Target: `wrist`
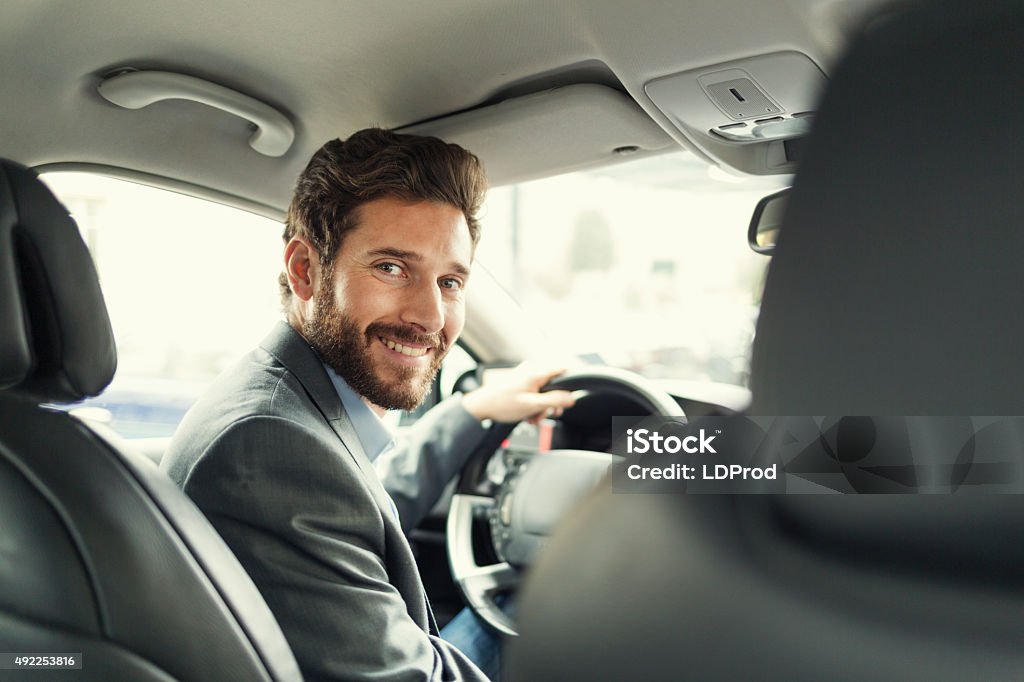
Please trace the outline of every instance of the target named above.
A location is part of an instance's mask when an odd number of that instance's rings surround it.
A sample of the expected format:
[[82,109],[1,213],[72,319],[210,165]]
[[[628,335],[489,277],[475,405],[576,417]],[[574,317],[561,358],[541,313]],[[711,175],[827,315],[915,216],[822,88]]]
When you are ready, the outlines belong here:
[[470,415],[479,421],[483,421],[491,418],[487,400],[485,395],[481,395],[482,391],[481,388],[462,395],[462,406]]

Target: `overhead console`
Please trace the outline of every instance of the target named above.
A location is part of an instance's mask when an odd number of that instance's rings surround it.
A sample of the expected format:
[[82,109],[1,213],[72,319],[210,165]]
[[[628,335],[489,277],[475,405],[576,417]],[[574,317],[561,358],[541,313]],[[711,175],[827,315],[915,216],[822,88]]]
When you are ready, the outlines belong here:
[[657,78],[645,84],[645,93],[686,139],[713,157],[743,172],[754,174],[793,173],[798,161],[801,137],[809,130],[818,98],[828,80],[814,62],[803,53],[786,51],[727,62]]

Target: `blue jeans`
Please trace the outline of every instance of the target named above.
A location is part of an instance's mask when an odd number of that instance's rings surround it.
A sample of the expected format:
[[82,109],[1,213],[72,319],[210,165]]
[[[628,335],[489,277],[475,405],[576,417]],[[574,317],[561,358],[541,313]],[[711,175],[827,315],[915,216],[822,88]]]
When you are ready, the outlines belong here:
[[441,629],[441,637],[456,647],[478,666],[493,682],[499,682],[501,667],[501,637],[487,628],[471,609],[465,608]]

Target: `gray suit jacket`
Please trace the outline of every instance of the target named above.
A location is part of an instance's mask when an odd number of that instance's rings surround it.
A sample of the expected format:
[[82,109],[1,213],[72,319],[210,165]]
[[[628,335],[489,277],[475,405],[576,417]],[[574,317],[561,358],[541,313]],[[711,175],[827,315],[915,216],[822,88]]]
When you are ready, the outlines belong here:
[[[307,680],[486,680],[484,676],[463,654],[437,636],[410,545],[393,514],[386,494],[318,357],[296,331],[282,321],[257,349],[224,375],[188,413],[173,438],[161,466],[201,508],[247,570],[277,618]],[[416,428],[411,445],[422,453],[420,465],[395,468],[395,503],[413,526],[461,464],[461,457],[445,457],[447,451],[467,452],[483,430],[459,404],[437,406]]]

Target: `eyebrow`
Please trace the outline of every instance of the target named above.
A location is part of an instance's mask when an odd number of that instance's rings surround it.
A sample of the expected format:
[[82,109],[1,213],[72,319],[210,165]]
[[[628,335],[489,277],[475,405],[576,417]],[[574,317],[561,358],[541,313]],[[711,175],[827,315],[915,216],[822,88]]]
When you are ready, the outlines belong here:
[[[369,251],[367,255],[373,257],[390,257],[403,260],[417,262],[421,262],[423,259],[422,254],[393,247],[384,247]],[[450,268],[454,273],[464,277],[468,277],[470,273],[469,268],[457,261],[451,263]]]

